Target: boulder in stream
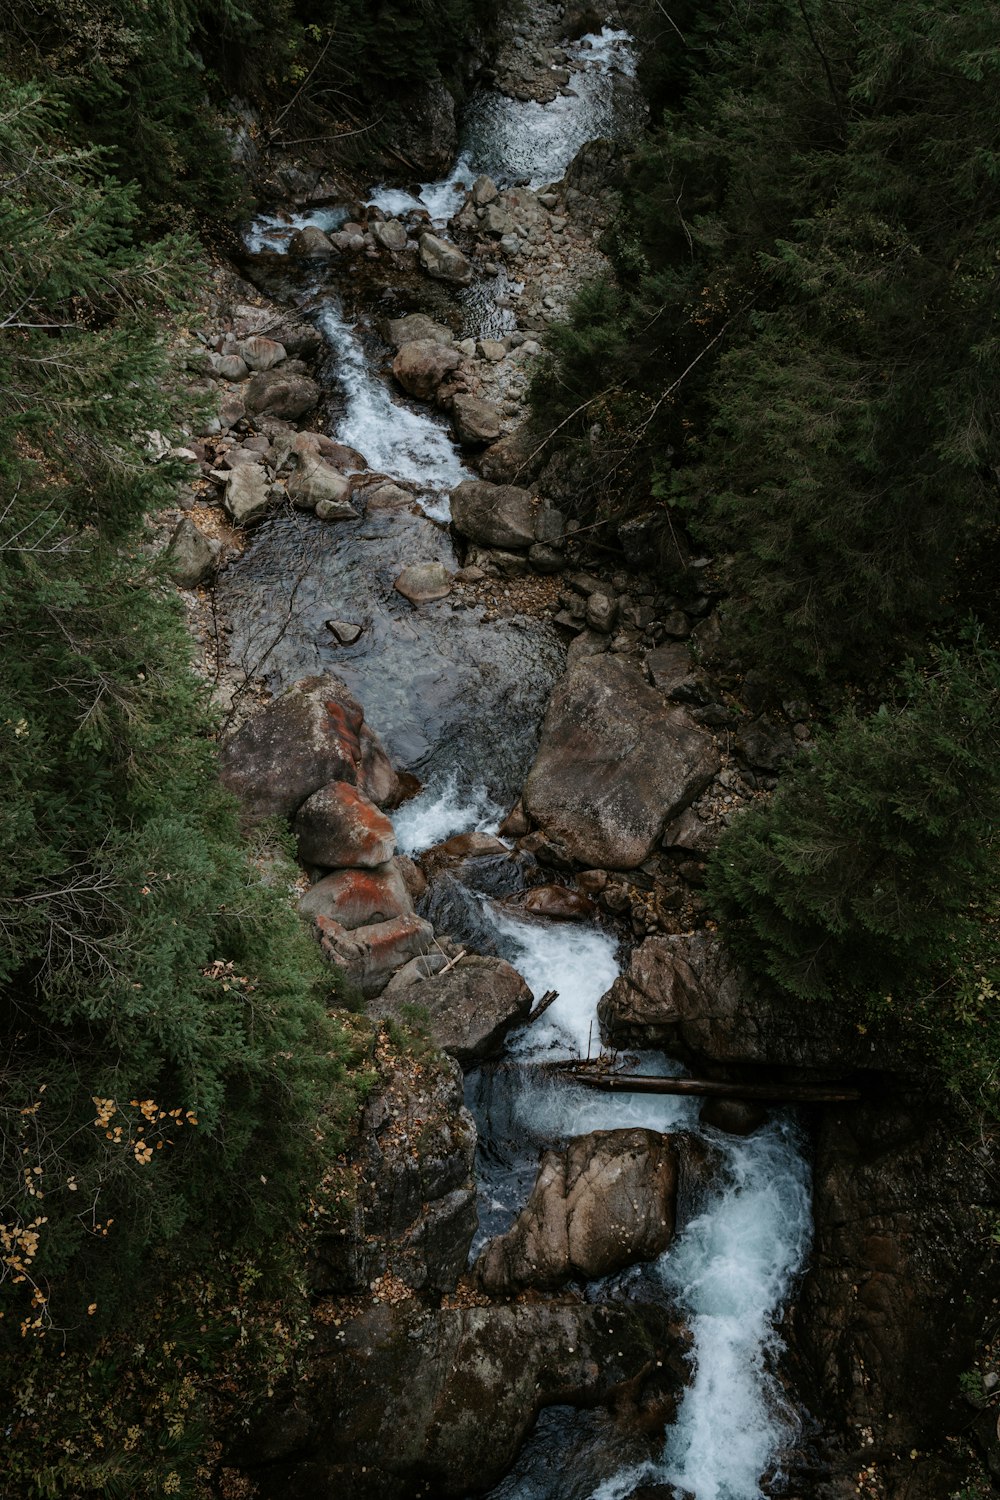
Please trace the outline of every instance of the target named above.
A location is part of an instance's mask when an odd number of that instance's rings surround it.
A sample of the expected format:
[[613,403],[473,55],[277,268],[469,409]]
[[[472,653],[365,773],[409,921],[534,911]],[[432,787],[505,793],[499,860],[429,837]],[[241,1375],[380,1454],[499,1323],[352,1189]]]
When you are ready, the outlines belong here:
[[462,443],[471,446],[478,446],[495,441],[500,435],[501,428],[499,414],[493,403],[473,395],[460,393],[453,398],[452,409],[453,421],[457,435]]
[[369,226],[370,232],[375,243],[380,248],[393,253],[402,252],[407,246],[407,233],[404,225],[398,219],[389,219],[383,222],[371,222]]
[[508,963],[498,958],[468,954],[446,971],[421,978],[418,965],[405,975],[399,974],[389,984],[374,1007],[369,1008],[371,1015],[386,1016],[397,1015],[402,1004],[414,1006],[426,1014],[430,1039],[465,1067],[497,1053],[508,1030],[527,1016],[532,1004],[531,992],[521,975]]
[[524,787],[524,807],[538,827],[572,859],[585,866],[625,870],[636,867],[649,855],[665,827],[706,787],[720,767],[720,753],[711,735],[694,722],[683,708],[671,705],[619,656],[607,654],[582,659],[558,682],[546,714],[538,753]]
[[358,513],[350,503],[352,482],[317,454],[305,452],[300,456],[297,468],[289,478],[287,488],[289,496],[297,507],[303,509],[316,509],[320,503],[331,504],[343,511],[343,519],[358,519]]
[[392,806],[399,793],[399,781],[378,738],[364,721],[364,711],[339,679],[331,675],[302,678],[285,693],[268,703],[222,742],[219,758],[221,780],[242,804],[245,819],[252,823],[272,817],[290,818],[312,793],[334,781],[348,782],[379,807]]
[[368,999],[380,994],[395,971],[413,958],[428,951],[434,943],[434,930],[430,923],[411,913],[387,921],[366,925],[350,930],[333,918],[320,915],[314,921],[324,956],[343,971],[347,979]]
[[477,1280],[490,1295],[510,1294],[525,1286],[553,1289],[573,1277],[594,1278],[608,1275],[633,1263],[653,1259],[668,1247],[674,1231],[678,1162],[670,1137],[643,1128],[593,1132],[572,1141],[563,1151],[545,1151],[529,1201],[509,1232],[488,1242],[475,1265]]
[[289,255],[310,259],[330,258],[335,254],[335,247],[327,235],[315,225],[307,225],[297,230],[289,242]]
[[592,921],[598,912],[594,904],[584,893],[566,886],[551,884],[531,888],[519,904],[520,909],[534,915],[557,921]]
[[452,576],[441,562],[433,562],[412,564],[403,569],[395,581],[394,588],[413,605],[435,601],[446,597],[452,592],[453,582]]
[[459,534],[478,544],[498,548],[528,549],[534,544],[537,507],[529,491],[510,485],[495,485],[486,481],[468,480],[456,487],[451,496],[452,522]]
[[403,343],[393,362],[392,369],[394,377],[408,394],[420,400],[431,401],[441,384],[461,364],[461,355],[453,346],[431,338]]
[[330,869],[369,868],[384,865],[395,853],[395,834],[391,820],[351,783],[337,779],[314,793],[303,803],[296,816],[294,826],[298,842],[299,857],[303,864]]
[[348,931],[409,915],[413,912],[413,903],[401,872],[393,860],[371,868],[343,869],[325,877],[312,886],[299,903],[300,914],[307,917],[327,917],[337,922]]
[[428,274],[434,278],[464,286],[468,285],[472,278],[472,268],[466,256],[454,245],[433,234],[425,233],[420,237],[419,250],[421,264]]

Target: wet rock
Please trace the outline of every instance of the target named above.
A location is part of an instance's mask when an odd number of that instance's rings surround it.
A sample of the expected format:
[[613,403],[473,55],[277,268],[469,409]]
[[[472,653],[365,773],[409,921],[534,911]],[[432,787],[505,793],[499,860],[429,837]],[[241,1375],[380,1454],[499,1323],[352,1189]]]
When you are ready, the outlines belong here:
[[227,477],[224,496],[224,507],[236,525],[247,525],[262,518],[273,507],[271,480],[260,465],[245,465],[232,470]]
[[428,951],[434,943],[434,932],[431,924],[411,913],[386,921],[349,930],[334,919],[321,915],[316,917],[315,924],[324,956],[343,971],[347,980],[368,999],[380,994],[395,971],[411,959]]
[[700,1108],[699,1117],[702,1126],[718,1129],[726,1133],[742,1137],[752,1134],[765,1123],[768,1117],[767,1107],[751,1100],[720,1098],[707,1098]]
[[321,916],[332,919],[348,930],[394,920],[412,913],[413,904],[401,872],[392,860],[372,869],[344,869],[323,878],[309,890],[299,903],[299,911],[302,916],[314,919]]
[[521,909],[534,915],[558,921],[592,921],[596,915],[597,910],[592,901],[585,895],[568,887],[553,884],[532,888],[519,904]]
[[289,242],[289,253],[294,256],[309,259],[329,258],[335,254],[335,248],[331,240],[324,232],[314,225],[308,225],[296,231]]
[[431,401],[441,384],[460,364],[462,358],[455,348],[432,339],[404,342],[392,364],[393,375],[407,393],[421,400]]
[[527,549],[534,543],[535,510],[530,492],[510,485],[494,485],[484,481],[469,480],[462,483],[451,493],[452,523],[458,533],[472,541],[489,547]]
[[415,503],[412,493],[394,484],[384,483],[364,489],[365,507],[368,515],[373,516],[381,512],[393,513],[405,510],[413,511]]
[[443,871],[452,869],[470,859],[509,856],[510,850],[500,839],[485,833],[471,831],[455,835],[424,852],[420,857],[420,864],[427,878],[432,880]]
[[416,342],[432,341],[444,346],[449,346],[454,342],[453,335],[447,327],[437,323],[425,314],[415,313],[390,321],[388,327],[389,340],[398,350],[407,343]]
[[395,853],[395,835],[391,821],[350,782],[334,781],[312,794],[299,809],[294,824],[300,859],[304,865],[332,869],[344,869],[355,866],[369,868],[383,865]]
[[577,40],[586,35],[600,33],[604,25],[605,13],[599,6],[586,3],[575,3],[571,0],[564,12],[562,27],[564,35],[570,40]]
[[457,394],[452,402],[452,416],[457,435],[463,444],[476,446],[491,442],[499,437],[501,429],[499,415],[492,402],[467,394]]
[[421,264],[430,276],[437,279],[464,286],[470,284],[472,277],[471,265],[463,253],[455,246],[433,234],[425,233],[419,239],[419,254]]
[[518,838],[528,833],[530,825],[520,800],[514,806],[500,825],[499,831],[502,836],[510,838]]
[[[344,511],[337,519],[358,519],[358,511],[349,503],[353,488],[351,482],[331,465],[316,455],[307,453],[300,458],[298,466],[288,480],[287,489],[289,497],[299,509],[316,509],[322,501],[330,503]],[[330,519],[335,517],[320,517]]]
[[508,1030],[527,1016],[533,999],[529,987],[515,969],[502,959],[471,954],[464,957],[449,971],[399,984],[393,979],[369,1013],[379,1016],[393,1015],[401,1003],[416,1006],[426,1013],[428,1032],[435,1045],[452,1055],[464,1068],[498,1052]]
[[363,633],[363,626],[353,623],[335,620],[326,620],[325,625],[339,645],[347,646],[355,644],[360,638]]
[[283,345],[279,342],[261,335],[253,335],[239,343],[239,352],[249,369],[253,371],[266,371],[283,362],[287,357],[287,353]]
[[190,589],[205,581],[214,571],[221,548],[217,540],[204,535],[191,519],[184,516],[174,531],[169,544],[167,564],[170,576],[181,588]]
[[405,1500],[424,1491],[443,1500],[464,1500],[474,1474],[476,1489],[484,1492],[498,1483],[513,1462],[541,1407],[553,1404],[592,1406],[602,1402],[642,1412],[644,1400],[656,1398],[658,1428],[669,1422],[685,1380],[685,1335],[665,1310],[650,1305],[594,1306],[564,1300],[482,1307],[428,1307],[423,1300],[412,1298],[396,1303],[378,1302],[332,1326],[316,1324],[308,1405],[301,1402],[301,1391],[289,1392],[287,1410],[273,1405],[265,1420],[255,1421],[251,1457],[268,1496],[299,1500],[335,1494],[358,1500]]
[[415,1290],[439,1295],[451,1291],[464,1270],[476,1224],[475,1191],[472,1174],[476,1138],[475,1124],[463,1104],[461,1072],[451,1060],[443,1057],[415,1069],[402,1060],[381,1078],[365,1103],[347,1155],[354,1189],[349,1203],[339,1205],[333,1228],[316,1233],[309,1281],[315,1294],[368,1292],[373,1280],[388,1273]]
[[430,562],[421,564],[414,564],[405,568],[395,581],[394,588],[414,605],[442,599],[452,592],[453,582],[452,576],[441,562]]
[[289,421],[296,421],[314,409],[319,402],[321,391],[317,383],[306,375],[286,372],[280,366],[276,369],[261,371],[253,375],[244,387],[243,395],[246,411],[255,416],[271,415]]
[[284,694],[268,703],[222,742],[219,755],[221,781],[241,801],[246,821],[255,822],[272,817],[291,817],[311,794],[333,781],[348,781],[371,801],[381,806],[393,805],[400,785],[380,741],[365,722],[363,710],[341,682],[333,676],[312,677],[299,680]]
[[648,856],[664,829],[706,786],[720,766],[719,753],[711,736],[694,724],[682,708],[671,706],[618,656],[600,655],[579,662],[558,683],[545,716],[539,750],[524,789],[524,806],[532,820],[582,865],[631,870]]
[[575,1139],[562,1151],[545,1151],[529,1201],[510,1232],[488,1242],[475,1265],[477,1280],[490,1295],[505,1295],[527,1286],[551,1289],[574,1277],[591,1278],[608,1275],[633,1263],[656,1258],[668,1245],[673,1237],[678,1168],[671,1138],[647,1129],[600,1131]]
[[371,222],[369,228],[373,239],[380,248],[390,252],[397,253],[405,249],[407,244],[407,234],[404,225],[395,219],[389,219],[383,222]]

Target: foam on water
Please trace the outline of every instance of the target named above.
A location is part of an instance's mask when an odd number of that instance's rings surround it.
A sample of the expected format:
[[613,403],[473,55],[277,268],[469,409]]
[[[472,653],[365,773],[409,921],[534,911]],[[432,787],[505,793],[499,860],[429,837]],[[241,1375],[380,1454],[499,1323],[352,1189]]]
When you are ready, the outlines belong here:
[[244,236],[246,247],[251,253],[258,254],[264,251],[283,253],[287,251],[289,242],[297,230],[311,226],[328,233],[339,229],[347,219],[346,209],[338,207],[326,207],[291,215],[259,215]]
[[399,851],[406,854],[422,853],[458,833],[474,831],[495,833],[504,812],[481,786],[470,788],[460,786],[457,774],[452,774],[441,783],[433,783],[395,811],[393,821]]
[[372,367],[358,337],[333,300],[326,301],[315,319],[335,356],[334,374],[343,391],[345,408],[333,434],[337,440],[362,452],[372,470],[423,486],[433,498],[424,507],[437,519],[448,520],[450,512],[442,493],[471,477],[442,421],[426,410],[415,410],[396,402],[387,386]]

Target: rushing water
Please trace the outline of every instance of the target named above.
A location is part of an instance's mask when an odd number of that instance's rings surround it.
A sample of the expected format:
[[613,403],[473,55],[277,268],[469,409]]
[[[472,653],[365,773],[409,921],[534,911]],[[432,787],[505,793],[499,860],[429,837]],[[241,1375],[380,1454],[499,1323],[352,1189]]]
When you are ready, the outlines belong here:
[[[772,1371],[781,1344],[775,1327],[809,1248],[809,1175],[795,1127],[782,1117],[744,1140],[699,1129],[696,1100],[669,1096],[601,1095],[546,1074],[539,1063],[596,1054],[600,1047],[596,1005],[618,974],[617,938],[600,926],[548,923],[519,916],[498,901],[521,879],[516,861],[493,857],[464,879],[444,876],[430,893],[428,912],[439,927],[516,965],[537,997],[554,988],[560,997],[537,1023],[511,1034],[503,1058],[468,1075],[466,1096],[479,1124],[480,1231],[475,1245],[510,1226],[532,1189],[540,1149],[597,1129],[628,1127],[701,1132],[719,1162],[712,1185],[660,1260],[586,1293],[669,1298],[684,1313],[692,1334],[691,1380],[658,1455],[633,1449],[607,1416],[549,1411],[492,1500],[627,1500],[642,1485],[660,1485],[696,1500],[758,1500],[772,1485],[797,1421]],[[333,528],[304,517],[278,517],[258,529],[245,557],[225,574],[219,592],[234,628],[232,653],[279,688],[307,672],[332,669],[356,692],[398,764],[418,771],[428,785],[395,815],[399,847],[416,853],[460,831],[493,830],[522,783],[563,653],[550,629],[534,620],[492,622],[444,601],[413,611],[391,587],[404,562],[455,559],[446,529],[447,492],[468,473],[442,422],[391,393],[331,288],[313,295],[314,316],[330,347],[328,374],[343,398],[333,436],[364,453],[371,467],[416,487],[422,504]],[[485,171],[503,184],[528,179],[535,187],[559,178],[583,142],[614,131],[621,106],[619,86],[632,69],[627,34],[608,31],[573,48],[584,69],[572,76],[572,90],[544,107],[481,93],[469,111],[460,157],[447,180],[411,191],[378,189],[373,200],[392,213],[425,206],[440,224],[463,203],[463,186]],[[259,220],[248,241],[251,249],[283,250],[294,228],[305,222],[336,228],[344,213],[325,209],[293,220]],[[487,327],[497,282],[464,293],[461,306],[469,323]],[[353,648],[336,647],[324,625],[330,616],[363,624],[363,636]],[[647,1073],[676,1074],[680,1067],[653,1052],[629,1060]]]

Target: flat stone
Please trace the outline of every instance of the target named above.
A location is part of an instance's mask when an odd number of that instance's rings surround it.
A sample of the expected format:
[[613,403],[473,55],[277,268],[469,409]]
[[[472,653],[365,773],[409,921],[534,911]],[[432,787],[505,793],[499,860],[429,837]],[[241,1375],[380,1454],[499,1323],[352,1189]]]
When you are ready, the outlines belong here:
[[363,627],[357,624],[336,620],[326,620],[325,625],[340,645],[347,646],[355,644],[363,633]]

